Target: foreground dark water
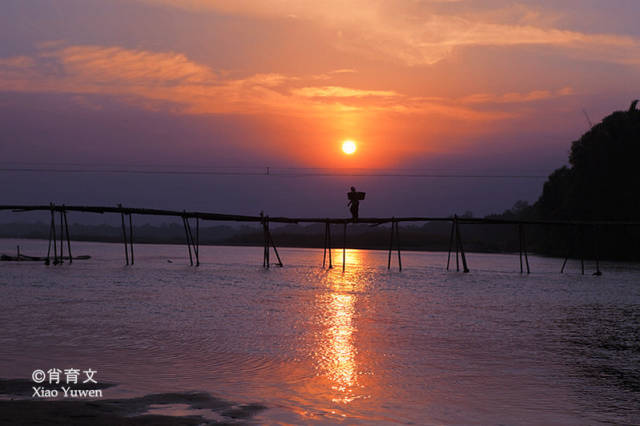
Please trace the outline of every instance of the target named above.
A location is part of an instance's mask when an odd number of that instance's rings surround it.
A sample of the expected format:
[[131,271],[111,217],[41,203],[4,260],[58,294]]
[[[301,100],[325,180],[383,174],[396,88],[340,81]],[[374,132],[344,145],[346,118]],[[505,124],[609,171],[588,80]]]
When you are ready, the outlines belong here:
[[[98,370],[97,380],[119,384],[105,390],[105,398],[140,396],[152,393],[197,390],[238,402],[259,403],[267,407],[255,420],[267,423],[335,422],[446,424],[640,424],[640,267],[627,264],[604,264],[604,277],[578,276],[578,264],[569,264],[569,274],[559,275],[561,259],[531,258],[532,276],[520,276],[517,256],[469,254],[471,274],[445,272],[446,253],[403,253],[403,272],[386,271],[386,252],[348,250],[346,272],[321,270],[322,250],[281,249],[286,268],[261,269],[262,248],[202,247],[202,267],[189,268],[185,246],[136,246],[136,266],[124,267],[121,245],[74,242],[74,254],[91,254],[92,260],[50,268],[37,263],[0,263],[0,377],[30,379],[33,369],[81,367]],[[25,254],[42,255],[47,242],[0,240],[0,252],[12,253],[19,242]],[[170,407],[158,412],[182,414],[185,408]],[[335,251],[335,263],[340,266],[343,253]]]

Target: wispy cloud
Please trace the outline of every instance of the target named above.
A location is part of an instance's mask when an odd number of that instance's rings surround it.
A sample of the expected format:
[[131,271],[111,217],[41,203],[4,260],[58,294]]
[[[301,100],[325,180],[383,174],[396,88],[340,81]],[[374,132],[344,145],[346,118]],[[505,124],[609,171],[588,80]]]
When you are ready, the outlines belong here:
[[524,93],[513,92],[502,94],[492,94],[486,93],[469,95],[460,99],[459,102],[466,104],[517,103],[540,101],[574,94],[574,90],[570,87],[565,87],[558,90],[537,90]]
[[[381,0],[354,0],[347,2],[336,0],[327,0],[320,2],[300,0],[275,0],[267,2],[260,0],[236,0],[232,2],[220,0],[141,0],[150,3],[199,10],[211,10],[219,13],[269,18],[293,17],[324,27],[337,36],[335,43],[336,48],[372,58],[386,58],[398,61],[410,66],[434,64],[444,59],[457,49],[468,47],[494,46],[501,47],[536,45],[547,46],[570,51],[572,55],[607,62],[639,64],[640,60],[640,40],[627,35],[590,33],[551,26],[554,20],[541,18],[542,11],[523,7],[517,8],[518,16],[513,16],[514,8],[508,8],[508,13],[501,9],[489,13],[486,6],[482,11],[467,10],[463,13],[445,13],[438,5],[444,3],[459,3],[451,0],[434,0],[417,2],[413,0],[396,0],[392,2]],[[471,2],[458,2],[464,5]]]
[[216,75],[208,68],[187,59],[182,53],[159,53],[140,50],[132,50],[118,47],[89,46],[71,46],[56,50],[43,52],[41,56],[54,58],[62,65],[67,74],[82,81],[93,81],[97,83],[124,83],[133,85],[202,84],[212,84],[216,79]]

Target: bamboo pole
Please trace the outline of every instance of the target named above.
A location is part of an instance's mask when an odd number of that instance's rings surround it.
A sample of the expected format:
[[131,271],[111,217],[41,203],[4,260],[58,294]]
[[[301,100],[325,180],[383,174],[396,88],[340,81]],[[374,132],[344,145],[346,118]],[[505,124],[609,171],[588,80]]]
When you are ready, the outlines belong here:
[[188,238],[193,249],[193,253],[196,259],[196,266],[199,266],[199,249],[196,244],[193,234],[189,218],[185,218],[185,222],[188,235]]
[[455,236],[456,259],[456,271],[460,272],[459,257],[459,239],[458,220],[457,215],[454,215]]
[[459,229],[459,225],[456,221],[456,233],[457,239],[460,249],[460,253],[463,264],[463,272],[468,274],[469,270],[467,266],[466,258],[462,242],[461,234]]
[[[634,226],[640,226],[640,221],[608,221],[604,220],[598,221],[572,220],[525,220],[482,218],[458,218],[459,222],[465,224],[515,224],[563,226],[572,225],[606,225],[619,226],[623,225]],[[67,211],[76,211],[96,213],[118,213],[122,212],[143,215],[170,216],[181,217],[186,211],[140,208],[130,208],[102,206],[66,206]],[[204,220],[219,221],[254,222],[261,222],[262,218],[258,216],[253,216],[191,211],[187,213],[189,217],[198,217]],[[325,223],[327,218],[304,218],[274,217],[269,220],[276,223]],[[436,217],[417,216],[409,217],[394,218],[399,222],[451,222],[451,217]],[[0,210],[26,211],[49,210],[50,205],[0,205]],[[359,218],[358,223],[378,224],[391,223],[392,217],[387,218]],[[351,219],[335,218],[329,219],[331,224],[341,224],[352,221]],[[61,210],[57,206],[55,210]]]
[[60,264],[64,264],[64,236],[63,219],[63,215],[62,211],[59,212],[60,222],[60,251]]
[[329,269],[331,269],[333,268],[332,259],[332,251],[331,232],[331,226],[329,222],[327,227],[328,233],[328,249],[329,265]]
[[187,220],[184,215],[182,218],[183,222],[184,230],[185,228],[186,242],[188,247],[188,251],[190,263],[190,266],[193,266],[193,260],[189,235],[187,221]]
[[[50,263],[50,254],[52,242],[52,228],[51,223],[50,221],[49,234],[48,249],[47,253],[47,257],[45,263],[45,265],[49,265]],[[53,215],[53,210],[51,210],[51,214]]]
[[269,218],[267,215],[267,220],[265,223],[265,237],[266,239],[265,244],[267,252],[267,268],[271,268],[271,250],[269,250]]
[[402,267],[401,254],[400,246],[399,229],[399,225],[397,221],[395,223],[396,229],[396,233],[395,231],[396,236],[397,250],[399,269],[399,271],[402,271]]
[[[573,238],[571,238],[572,236],[570,231],[569,234],[569,242],[567,250],[567,254],[563,262],[560,273],[562,274],[563,273],[568,260],[571,255],[573,251]],[[571,231],[571,228],[568,230]]]
[[562,274],[563,273],[569,257],[567,256],[564,260],[561,269],[560,273]]
[[322,267],[324,270],[326,263],[327,248],[328,238],[328,230],[329,224],[327,221],[325,224],[324,242],[323,257]]
[[66,210],[63,210],[64,221],[65,225],[66,235],[68,248],[69,258],[69,263],[71,266],[73,258],[71,250],[71,246],[69,229],[67,215]]
[[601,269],[600,271],[599,257],[600,253],[599,252],[599,226],[595,225],[594,228],[594,237],[596,265],[596,272],[592,275],[597,276],[601,276],[602,274]]
[[387,269],[390,270],[391,265],[391,261],[393,246],[395,230],[395,222],[392,222],[391,227],[390,238],[388,254],[388,262]]
[[584,275],[584,230],[582,226],[579,227],[580,237],[580,246],[581,266],[581,274]]
[[198,267],[200,266],[199,257],[199,251],[200,247],[199,242],[199,219],[200,218],[196,217],[196,248],[197,246],[196,255],[196,266]]
[[345,272],[346,262],[346,241],[347,227],[347,223],[345,222],[343,226],[343,257],[342,268],[342,272]]
[[134,263],[134,252],[133,237],[133,233],[132,214],[130,213],[128,214],[129,218],[129,240],[131,256],[131,265],[135,264]]
[[56,265],[58,264],[57,245],[57,240],[55,228],[55,214],[54,207],[55,207],[52,202],[51,207],[51,220],[52,238],[53,244],[54,260],[53,264]]
[[525,262],[526,264],[527,274],[530,274],[530,268],[528,258],[527,244],[525,226],[521,224],[522,230],[522,235],[523,247]]
[[267,244],[266,229],[264,219],[262,223],[263,233],[263,268],[267,268],[269,267],[267,259]]
[[[125,254],[126,265],[129,265],[129,260],[128,247],[126,231],[125,225],[124,212],[121,211],[121,224]],[[121,204],[119,204],[119,207],[121,207]]]
[[269,225],[268,216],[267,218],[264,225],[265,235],[265,246],[266,258],[267,268],[270,268],[270,253],[268,236],[269,234]]
[[454,239],[454,232],[455,226],[453,220],[451,223],[451,230],[450,234],[449,245],[447,261],[447,266],[446,270],[448,271],[450,266],[450,260]]
[[520,273],[522,274],[524,273],[523,268],[523,244],[522,237],[523,239],[522,230],[522,225],[518,223],[517,227],[518,231],[519,247],[519,255],[520,269]]
[[283,267],[283,264],[280,257],[276,246],[274,242],[271,234],[269,229],[267,228],[268,235],[269,239],[269,241],[274,250],[274,252],[278,261],[278,265],[279,267]]

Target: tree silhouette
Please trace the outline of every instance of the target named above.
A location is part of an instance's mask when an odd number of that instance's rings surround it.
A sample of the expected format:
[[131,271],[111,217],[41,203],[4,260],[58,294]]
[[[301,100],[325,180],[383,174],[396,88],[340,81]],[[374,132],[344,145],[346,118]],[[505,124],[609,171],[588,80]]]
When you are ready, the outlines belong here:
[[543,219],[622,220],[640,220],[640,199],[637,194],[640,189],[640,112],[636,108],[636,100],[627,111],[617,111],[604,118],[602,122],[594,126],[578,140],[572,143],[569,159],[570,167],[563,167],[556,170],[550,175],[543,188],[543,193],[535,205],[536,215]]

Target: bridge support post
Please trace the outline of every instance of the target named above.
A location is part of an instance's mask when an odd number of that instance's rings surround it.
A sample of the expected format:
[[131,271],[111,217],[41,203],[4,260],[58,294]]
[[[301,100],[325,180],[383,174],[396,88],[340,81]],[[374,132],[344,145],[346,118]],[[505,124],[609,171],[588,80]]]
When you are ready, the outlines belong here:
[[569,258],[572,255],[573,251],[573,239],[571,233],[571,228],[569,228],[569,232],[570,236],[569,237],[569,241],[567,250],[567,254],[563,262],[560,273],[562,274],[563,273]]
[[594,238],[596,267],[596,272],[592,275],[597,276],[601,276],[602,274],[599,263],[599,239],[600,231],[599,226],[595,225],[594,228]]
[[342,268],[342,272],[345,272],[346,264],[346,246],[347,226],[347,222],[345,222],[343,226],[343,257]]
[[66,210],[63,204],[63,209],[61,214],[63,215],[67,241],[68,250],[69,258],[69,263],[71,266],[73,258],[72,257],[71,246],[69,229],[67,215]]
[[59,263],[62,264],[64,263],[64,237],[63,216],[63,211],[59,209],[59,214],[60,222],[59,220],[60,230],[60,238],[59,242],[60,250]]
[[579,226],[580,238],[580,246],[581,266],[581,275],[584,275],[584,230],[583,226]]
[[402,271],[402,265],[400,248],[399,237],[399,230],[398,221],[392,218],[391,227],[391,232],[389,248],[388,255],[388,271],[391,265],[391,260],[394,242],[395,240],[398,259],[399,271]]
[[464,273],[468,273],[469,271],[466,260],[466,258],[462,242],[462,239],[457,218],[457,216],[454,217],[455,221],[456,235],[457,244],[456,245],[458,249],[458,245],[459,246],[461,258],[463,263],[463,271]]
[[[53,203],[50,203],[50,208],[51,218],[49,230],[49,236],[48,245],[47,258],[45,262],[45,266],[50,264],[50,257],[51,251],[52,241],[54,238],[54,234],[55,230],[54,225],[54,218]],[[54,249],[54,263],[55,261],[55,257],[56,253]]]
[[526,263],[527,274],[530,274],[530,268],[528,260],[528,256],[526,238],[525,229],[523,224],[518,224],[519,237],[520,245],[520,274],[524,273],[523,268],[523,256],[524,254],[525,265]]
[[521,226],[519,223],[517,227],[518,231],[519,248],[519,252],[520,273],[523,274],[523,250],[522,231]]
[[[196,238],[194,238],[189,217],[187,215],[182,219],[184,220],[185,230],[187,237],[187,242],[189,246],[193,248],[193,254],[196,260],[196,267],[199,267],[200,264],[199,259],[199,219],[200,218],[196,217]],[[191,264],[193,267],[193,262],[191,254],[191,249],[189,249]]]
[[131,257],[131,265],[135,264],[134,263],[134,252],[133,235],[133,231],[132,214],[130,213],[128,214],[129,218],[129,241]]
[[[326,245],[325,250],[327,251],[329,263],[328,269],[332,269],[333,268],[332,259],[332,251],[331,230],[331,224],[327,219],[325,230]],[[325,264],[324,259],[323,258],[323,268]]]
[[56,226],[55,223],[55,207],[53,203],[51,205],[51,223],[52,237],[53,245],[54,259],[53,264],[56,265],[59,263],[57,248]]
[[331,245],[330,226],[330,222],[327,220],[325,223],[324,247],[323,256],[323,268],[325,268],[326,263],[327,253],[328,251],[329,263],[329,269],[332,269],[332,262]]
[[264,241],[264,248],[263,267],[270,269],[270,246],[273,247],[276,257],[278,261],[277,266],[284,267],[272,237],[270,233],[269,224],[269,218],[267,215],[262,221]]
[[451,224],[451,229],[449,243],[448,253],[446,270],[448,271],[450,266],[450,259],[454,241],[455,225],[454,221],[452,221]]
[[182,221],[183,219],[183,224],[185,231],[186,242],[187,244],[190,263],[190,266],[193,266],[193,258],[191,248],[191,243],[190,234],[189,230],[188,219],[186,215],[186,212],[183,212]]
[[267,231],[270,244],[273,249],[275,254],[278,261],[278,262],[277,266],[282,267],[283,267],[283,264],[280,257],[275,244],[273,240],[272,236],[268,227],[267,226]]
[[127,240],[126,228],[125,225],[124,212],[122,209],[122,205],[118,203],[118,208],[122,210],[120,210],[121,216],[121,225],[123,240],[125,252],[125,257],[126,265],[129,265],[128,243]]
[[199,217],[196,217],[196,238],[195,242],[196,260],[196,266],[200,267],[199,256]]

